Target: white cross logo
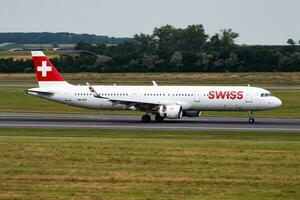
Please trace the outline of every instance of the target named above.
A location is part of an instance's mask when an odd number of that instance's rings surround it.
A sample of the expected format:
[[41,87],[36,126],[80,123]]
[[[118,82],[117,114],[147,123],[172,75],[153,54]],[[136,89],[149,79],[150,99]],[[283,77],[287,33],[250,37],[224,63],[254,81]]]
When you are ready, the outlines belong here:
[[47,72],[51,72],[52,71],[52,67],[51,66],[47,66],[47,61],[42,61],[42,66],[38,66],[37,69],[38,72],[42,72],[42,77],[47,77]]

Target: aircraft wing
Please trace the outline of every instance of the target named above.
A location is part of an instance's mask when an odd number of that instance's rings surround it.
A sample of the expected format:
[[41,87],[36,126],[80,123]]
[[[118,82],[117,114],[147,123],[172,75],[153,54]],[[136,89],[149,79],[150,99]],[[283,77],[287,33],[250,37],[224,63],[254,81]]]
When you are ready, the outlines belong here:
[[119,104],[126,105],[127,108],[135,107],[133,108],[143,111],[153,110],[158,109],[159,106],[163,104],[163,103],[148,101],[135,101],[123,98],[122,99],[106,97],[101,96],[99,93],[97,93],[95,89],[88,83],[87,84],[88,86],[90,91],[93,95],[94,97],[102,99],[106,99],[110,101],[114,104],[116,105]]
[[135,101],[120,99],[107,99],[110,101],[115,105],[121,104],[122,105],[126,105],[127,108],[134,108],[135,110],[146,111],[151,111],[159,109],[159,106],[162,104],[158,104],[154,102],[143,102]]

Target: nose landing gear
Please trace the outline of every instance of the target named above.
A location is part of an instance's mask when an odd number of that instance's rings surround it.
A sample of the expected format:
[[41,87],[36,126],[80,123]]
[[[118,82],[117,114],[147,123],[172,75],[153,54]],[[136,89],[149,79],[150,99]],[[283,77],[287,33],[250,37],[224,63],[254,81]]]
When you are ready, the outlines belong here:
[[249,111],[249,115],[248,113],[249,118],[249,122],[250,124],[254,124],[255,123],[254,114],[253,116],[253,111]]

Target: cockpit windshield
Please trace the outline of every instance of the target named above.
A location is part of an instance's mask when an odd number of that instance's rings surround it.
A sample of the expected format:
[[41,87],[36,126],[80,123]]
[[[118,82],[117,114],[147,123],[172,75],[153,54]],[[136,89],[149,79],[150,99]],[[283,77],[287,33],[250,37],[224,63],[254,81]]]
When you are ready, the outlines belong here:
[[269,97],[274,96],[270,93],[263,93],[262,92],[261,97]]

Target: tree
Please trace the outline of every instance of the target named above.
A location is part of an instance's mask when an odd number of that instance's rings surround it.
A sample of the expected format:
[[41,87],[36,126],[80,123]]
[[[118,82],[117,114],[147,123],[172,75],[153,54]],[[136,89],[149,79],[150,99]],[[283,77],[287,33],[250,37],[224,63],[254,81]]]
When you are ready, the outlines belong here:
[[203,26],[204,25],[199,24],[197,25],[189,25],[186,29],[176,28],[170,25],[163,26],[159,28],[155,28],[152,36],[155,38],[160,50],[172,52],[181,49],[179,50],[190,51],[198,51],[202,49],[205,45],[209,36],[205,34],[205,30]]
[[170,66],[179,67],[183,65],[182,63],[183,59],[183,56],[182,55],[179,51],[175,51],[170,60],[169,64]]
[[174,41],[177,43],[176,46],[177,49],[188,51],[198,51],[202,50],[205,45],[208,38],[208,35],[205,34],[205,31],[203,25],[199,24],[200,25],[190,25],[185,29],[177,29],[176,32],[176,38],[178,38]]
[[293,46],[297,43],[292,39],[290,39],[292,38],[288,39],[287,44],[291,45],[292,46]]
[[139,60],[135,59],[131,59],[129,63],[128,64],[129,67],[137,67],[139,64]]
[[295,52],[297,53],[292,54],[290,58],[291,60],[292,66],[290,66],[294,68],[293,72],[294,71],[299,71],[300,69],[300,52]]
[[210,40],[210,44],[211,46],[216,48],[221,46],[222,44],[221,40],[220,35],[221,34],[217,33],[211,37]]
[[220,72],[225,71],[224,65],[224,61],[222,59],[218,59],[218,60],[214,62],[214,71],[216,72]]
[[76,44],[75,49],[78,50],[89,50],[93,49],[93,48],[92,44],[81,42],[80,42]]
[[113,60],[111,57],[103,55],[98,55],[95,65],[96,65],[97,72],[108,72],[109,70],[110,65],[112,64]]
[[145,54],[143,57],[142,62],[142,66],[146,67],[146,70],[149,71],[153,70],[156,66],[164,62],[163,61],[163,60],[158,57],[160,56],[156,55],[149,55]]
[[294,53],[290,56],[285,56],[281,58],[279,62],[279,66],[282,72],[283,71],[299,71],[300,69],[300,54],[299,52],[295,52],[297,53]]
[[214,55],[205,53],[201,53],[200,52],[199,57],[198,61],[194,64],[198,67],[201,67],[201,71],[210,71],[210,68],[213,64],[213,56]]
[[153,33],[153,37],[156,38],[160,49],[166,51],[174,50],[175,49],[175,45],[174,41],[176,33],[176,29],[172,26],[171,25],[167,25],[159,28],[155,28]]
[[137,49],[138,53],[143,53],[155,50],[156,46],[155,40],[153,35],[143,34],[135,34],[134,37],[135,41],[135,45]]
[[223,59],[226,59],[233,50],[233,49],[237,47],[236,43],[235,45],[235,40],[239,35],[239,34],[234,32],[230,29],[224,29],[219,32],[221,33],[217,33],[210,38],[209,47],[211,52],[213,52],[213,53],[217,60],[219,58]]
[[236,67],[238,66],[239,62],[238,56],[235,53],[231,52],[229,56],[225,61],[225,64],[227,68],[227,70],[231,71],[235,71],[237,70]]
[[235,44],[234,40],[239,37],[239,34],[232,31],[232,29],[222,29],[221,31],[220,38],[221,36],[221,41],[222,45],[229,47],[231,47],[235,45]]

